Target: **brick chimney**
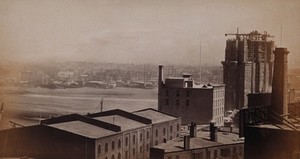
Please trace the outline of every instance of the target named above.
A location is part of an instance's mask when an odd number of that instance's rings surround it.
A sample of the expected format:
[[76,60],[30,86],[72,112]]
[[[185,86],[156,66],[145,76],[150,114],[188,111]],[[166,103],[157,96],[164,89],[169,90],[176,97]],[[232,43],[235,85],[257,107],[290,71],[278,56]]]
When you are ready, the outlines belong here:
[[288,91],[287,85],[288,81],[288,75],[287,77],[288,65],[287,56],[289,52],[286,48],[276,48],[274,52],[275,57],[274,62],[274,70],[273,77],[272,90],[271,101],[271,105],[270,109],[276,113],[280,115],[286,115],[288,112],[288,97],[287,99]]
[[163,83],[163,66],[161,65],[159,65],[159,70],[158,85],[158,110],[161,111],[162,111],[161,106],[162,99],[161,98],[161,90]]
[[189,150],[190,148],[190,136],[184,136],[184,150]]

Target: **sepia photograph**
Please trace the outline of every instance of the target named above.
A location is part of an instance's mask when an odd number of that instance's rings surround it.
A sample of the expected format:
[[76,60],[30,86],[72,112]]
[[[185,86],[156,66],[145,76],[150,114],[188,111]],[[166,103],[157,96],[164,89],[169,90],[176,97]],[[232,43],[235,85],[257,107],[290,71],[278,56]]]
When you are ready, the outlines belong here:
[[0,0],[0,159],[300,159],[300,0],[123,0]]

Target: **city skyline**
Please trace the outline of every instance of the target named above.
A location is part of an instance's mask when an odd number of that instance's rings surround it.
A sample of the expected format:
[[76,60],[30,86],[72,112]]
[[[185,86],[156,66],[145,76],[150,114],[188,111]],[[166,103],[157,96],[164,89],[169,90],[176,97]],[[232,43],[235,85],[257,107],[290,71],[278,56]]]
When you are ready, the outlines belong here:
[[284,2],[277,0],[273,1],[269,0],[261,2],[256,0],[241,2],[236,0],[222,1],[192,0],[186,1],[132,1],[96,1],[92,0],[88,1],[44,1],[28,0],[24,1],[4,0],[0,3],[0,35],[0,55],[3,60],[27,61],[31,62],[38,61],[84,61],[121,63],[186,64],[196,65],[200,63],[200,42],[201,44],[202,64],[220,65],[224,58],[226,41],[230,36],[225,37],[224,33],[235,33],[237,28],[243,33],[249,33],[254,30],[261,32],[266,31],[270,34],[275,36],[275,46],[287,47],[290,52],[289,61],[291,68],[300,68],[298,63],[300,56],[296,54],[300,47],[298,43],[300,20],[299,22],[300,2],[293,0]]

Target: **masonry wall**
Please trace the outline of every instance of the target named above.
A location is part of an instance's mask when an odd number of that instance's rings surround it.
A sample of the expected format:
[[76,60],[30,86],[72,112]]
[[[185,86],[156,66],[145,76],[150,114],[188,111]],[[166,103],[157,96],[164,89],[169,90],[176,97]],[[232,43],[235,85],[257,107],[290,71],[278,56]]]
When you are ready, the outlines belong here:
[[167,113],[177,116],[182,118],[182,124],[190,124],[191,122],[195,122],[198,124],[205,124],[209,123],[210,120],[212,120],[213,110],[213,89],[207,89],[185,88],[174,88],[162,87],[160,91],[161,97],[161,111]]
[[265,158],[272,159],[277,159],[281,158],[290,159],[299,159],[300,149],[300,132],[298,131],[285,130],[277,129],[265,128],[251,127],[247,127],[245,133],[245,159],[267,159]]
[[74,134],[68,133],[42,125],[4,130],[0,132],[0,157],[21,157],[25,156],[44,159],[64,159],[68,158],[73,159],[86,159],[84,158],[93,159],[96,157],[94,152],[95,148],[95,141]]

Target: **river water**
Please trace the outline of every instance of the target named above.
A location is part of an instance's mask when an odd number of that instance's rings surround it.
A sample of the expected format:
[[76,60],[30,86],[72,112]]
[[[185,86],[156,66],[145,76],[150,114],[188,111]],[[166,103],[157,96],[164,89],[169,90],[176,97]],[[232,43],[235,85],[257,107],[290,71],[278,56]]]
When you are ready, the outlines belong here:
[[30,125],[37,122],[38,120],[54,116],[64,115],[74,113],[82,114],[100,112],[100,103],[102,97],[103,99],[103,110],[120,109],[128,111],[133,111],[148,108],[152,108],[157,109],[157,89],[120,88],[118,87],[113,89],[83,88],[53,89],[43,88],[37,87],[33,88],[23,87],[1,87],[0,94],[0,99],[4,104],[4,124],[1,125],[7,125],[7,122],[12,121],[22,125]]

